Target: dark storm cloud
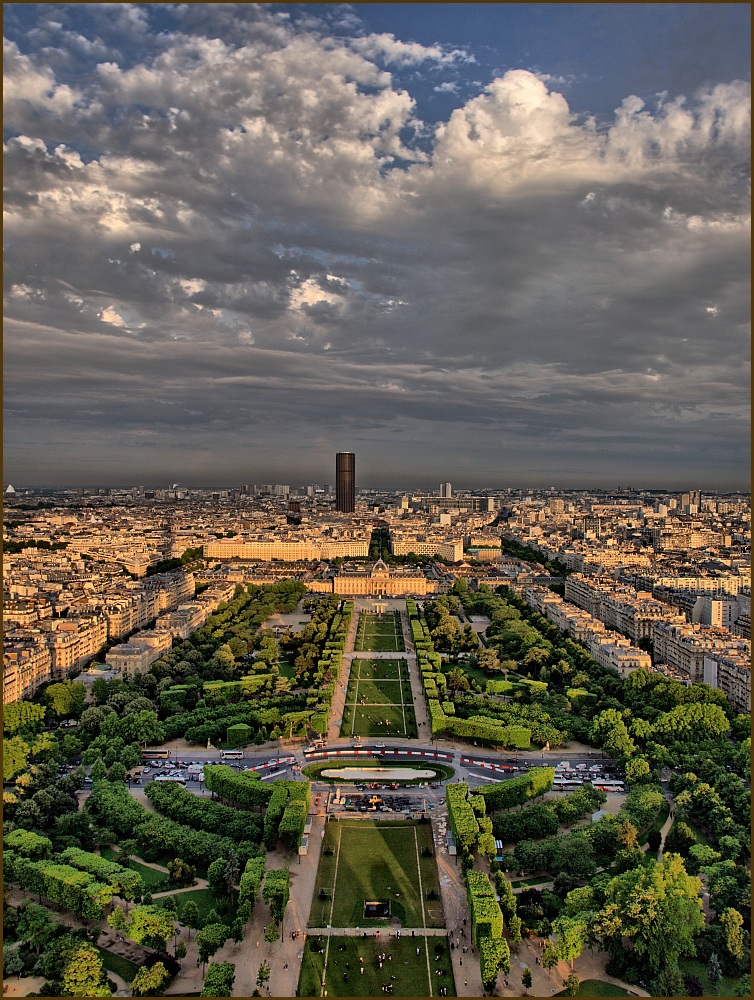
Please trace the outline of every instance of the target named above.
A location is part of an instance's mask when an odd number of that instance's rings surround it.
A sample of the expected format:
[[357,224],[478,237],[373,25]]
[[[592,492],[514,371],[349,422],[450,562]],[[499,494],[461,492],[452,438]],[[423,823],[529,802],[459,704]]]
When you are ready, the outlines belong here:
[[650,108],[628,94],[608,128],[573,115],[557,85],[522,69],[505,73],[430,130],[392,71],[457,72],[471,57],[462,47],[417,45],[340,22],[336,36],[308,10],[293,19],[262,4],[153,8],[118,5],[116,33],[106,4],[84,14],[68,6],[42,11],[35,35],[6,43],[6,457],[10,481],[71,481],[92,473],[92,450],[108,449],[108,476],[117,465],[128,482],[149,470],[187,481],[188,472],[237,480],[255,466],[279,477],[327,480],[333,451],[348,445],[366,458],[362,467],[397,483],[456,467],[471,482],[506,482],[571,463],[585,482],[637,479],[743,486],[748,414],[748,84],[722,79],[691,95],[665,95]]

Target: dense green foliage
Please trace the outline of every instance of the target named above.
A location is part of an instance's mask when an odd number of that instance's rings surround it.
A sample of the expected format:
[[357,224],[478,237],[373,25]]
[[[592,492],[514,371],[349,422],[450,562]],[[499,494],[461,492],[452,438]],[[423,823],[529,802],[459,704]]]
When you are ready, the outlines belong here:
[[250,841],[235,841],[228,837],[202,830],[195,830],[183,824],[149,812],[131,797],[124,786],[112,784],[106,781],[95,781],[92,787],[92,793],[86,804],[87,811],[102,825],[123,836],[132,837],[138,844],[146,860],[155,859],[165,854],[176,856],[203,870],[216,858],[226,858],[234,851],[244,863],[250,857],[256,856],[260,849],[258,844]]
[[261,840],[263,823],[261,816],[254,815],[198,797],[179,785],[166,782],[160,783],[152,781],[147,785],[146,794],[159,813],[194,829],[214,833],[221,830],[223,835],[237,841],[252,841],[257,842]]
[[282,921],[289,897],[290,885],[290,872],[286,869],[270,869],[265,873],[263,893],[263,898],[269,907],[272,920],[277,924]]
[[480,788],[479,792],[485,799],[488,811],[493,812],[511,808],[543,795],[551,789],[554,778],[554,768],[549,767],[531,768],[525,775]]

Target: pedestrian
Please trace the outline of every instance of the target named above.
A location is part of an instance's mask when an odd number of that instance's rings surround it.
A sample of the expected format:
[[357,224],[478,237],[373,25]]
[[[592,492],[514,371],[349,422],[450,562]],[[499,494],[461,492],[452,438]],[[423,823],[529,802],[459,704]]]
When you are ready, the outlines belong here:
[[461,967],[463,963],[462,958],[459,958],[459,963]]

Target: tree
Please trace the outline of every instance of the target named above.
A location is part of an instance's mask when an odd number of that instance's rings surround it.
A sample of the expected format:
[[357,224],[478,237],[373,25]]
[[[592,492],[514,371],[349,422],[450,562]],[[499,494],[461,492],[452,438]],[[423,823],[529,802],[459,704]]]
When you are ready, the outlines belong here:
[[198,929],[200,922],[199,911],[197,905],[193,900],[189,900],[184,905],[182,909],[180,918],[182,923],[189,929],[189,941],[191,929]]
[[632,787],[652,780],[652,774],[649,763],[643,756],[635,756],[626,762],[625,768],[626,780],[627,784]]
[[117,761],[111,765],[108,771],[107,776],[108,780],[112,782],[125,782],[127,775],[127,771],[125,766],[121,761]]
[[27,900],[19,910],[19,918],[16,930],[17,938],[28,943],[38,955],[42,947],[57,934],[58,925],[50,919],[49,911],[45,907],[31,901]]
[[227,925],[220,923],[206,924],[196,935],[196,940],[199,951],[199,956],[202,963],[206,963],[225,943],[230,935],[230,929]]
[[128,922],[126,915],[122,907],[116,905],[106,919],[107,924],[112,928],[116,930],[125,930]]
[[532,985],[532,973],[530,968],[527,965],[522,972],[522,986],[528,990]]
[[3,773],[4,781],[8,782],[16,775],[26,771],[30,749],[29,744],[19,737],[15,736],[3,741]]
[[133,996],[163,996],[165,986],[170,979],[170,974],[162,962],[156,962],[152,967],[140,966],[131,984]]
[[720,921],[725,933],[726,948],[734,958],[742,959],[746,951],[745,931],[743,929],[743,918],[740,912],[734,908],[730,907],[724,910],[720,916]]
[[129,867],[133,856],[137,853],[137,842],[133,839],[126,839],[121,841],[120,842],[120,849],[118,857],[118,863],[123,867]]
[[92,944],[83,941],[72,954],[65,967],[62,978],[62,995],[75,997],[90,996],[110,997],[111,993],[106,981],[106,975],[99,954]]
[[279,933],[277,925],[275,921],[271,921],[265,928],[264,936],[266,941],[269,943],[273,943],[279,939]]
[[672,997],[676,996],[680,997],[685,995],[683,978],[677,965],[671,964],[662,969],[657,977],[653,982],[653,989],[655,995]]
[[271,969],[269,963],[263,961],[260,966],[258,972],[256,982],[258,988],[262,989],[269,980]]
[[733,996],[737,997],[750,997],[752,994],[751,974],[746,974],[741,976],[734,990]]
[[159,951],[164,951],[168,940],[175,935],[175,922],[171,914],[163,907],[148,905],[140,905],[132,909],[126,931],[127,935],[136,942]]
[[181,886],[193,884],[195,877],[195,868],[180,858],[177,857],[167,864],[171,882]]
[[83,682],[68,680],[52,684],[45,689],[45,699],[58,716],[74,716],[78,718],[83,712],[86,696],[86,690]]
[[575,973],[571,973],[565,981],[565,988],[569,996],[576,996],[579,990],[580,984],[580,979]]
[[34,732],[38,731],[46,714],[44,706],[23,700],[5,704],[3,710],[3,731],[12,734],[21,731],[27,731]]
[[[621,874],[611,880],[605,892],[605,905],[594,917],[592,932],[598,941],[613,954],[622,951],[622,937],[632,940],[637,957],[645,958],[654,973],[669,965],[677,965],[680,956],[695,954],[694,936],[705,926],[701,903],[701,884],[698,878],[688,875],[679,854],[667,854],[660,863],[650,860],[644,865]],[[668,934],[668,928],[673,928],[673,934]]]
[[235,977],[235,964],[229,962],[217,963],[211,962],[208,967],[203,988],[200,995],[208,997],[230,997],[232,993]]
[[716,952],[712,952],[709,959],[706,970],[708,979],[712,988],[716,990],[722,979],[722,972],[717,954]]
[[223,877],[227,890],[228,896],[232,901],[234,888],[239,879],[240,867],[240,862],[237,853],[231,852],[223,870]]
[[542,958],[541,957],[542,966],[548,971],[556,966],[558,962],[558,958],[557,951],[552,942],[548,941],[543,951]]
[[100,757],[95,760],[90,769],[90,776],[93,782],[102,780],[107,777],[107,770],[104,762],[101,757]]
[[220,892],[226,887],[225,878],[225,872],[228,861],[224,858],[218,858],[210,864],[207,869],[207,879],[210,887],[216,891]]
[[558,934],[558,941],[556,947],[558,958],[570,961],[573,970],[575,960],[582,952],[586,942],[587,927],[585,922],[574,917],[563,915],[552,922],[553,931]]
[[20,954],[20,945],[17,943],[13,944],[3,944],[3,978],[15,975],[24,970],[24,962]]
[[696,837],[692,829],[685,823],[681,821],[676,821],[669,831],[665,839],[664,852],[673,852],[679,854],[684,858],[688,856],[690,849],[696,842]]
[[[684,976],[683,983],[685,992],[683,995],[690,997],[700,997],[704,995],[704,989],[703,984],[698,977],[689,974],[689,975]],[[750,995],[747,993],[743,995]]]

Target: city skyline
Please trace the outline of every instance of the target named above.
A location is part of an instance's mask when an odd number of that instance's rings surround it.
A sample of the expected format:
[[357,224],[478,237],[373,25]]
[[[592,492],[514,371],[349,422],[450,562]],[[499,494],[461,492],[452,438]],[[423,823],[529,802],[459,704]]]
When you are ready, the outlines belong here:
[[220,486],[250,482],[330,482],[334,452],[358,453],[358,488],[436,489],[448,480],[461,489],[523,487],[747,490],[749,481],[749,6],[740,4],[144,5],[8,4],[6,8],[5,481],[17,486]]

